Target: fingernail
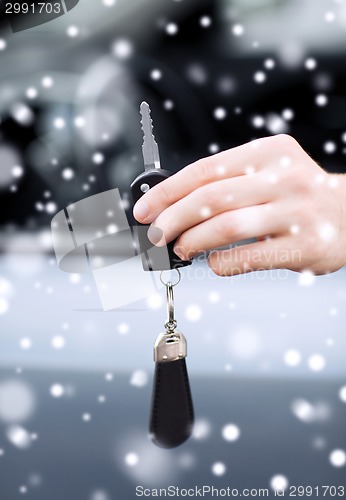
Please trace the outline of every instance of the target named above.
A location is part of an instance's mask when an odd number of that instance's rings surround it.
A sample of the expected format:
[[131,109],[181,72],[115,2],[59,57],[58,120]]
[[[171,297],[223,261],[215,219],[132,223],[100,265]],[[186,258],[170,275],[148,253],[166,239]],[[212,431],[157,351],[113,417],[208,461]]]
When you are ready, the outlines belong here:
[[147,235],[150,241],[155,245],[156,245],[159,243],[163,236],[163,231],[160,229],[156,227],[151,225],[148,230]]
[[138,220],[144,220],[149,214],[149,208],[147,203],[143,200],[140,200],[135,204],[133,214],[134,212],[134,217]]
[[182,250],[181,246],[177,245],[175,245],[174,248],[174,252],[180,259],[184,260],[184,256],[181,250]]

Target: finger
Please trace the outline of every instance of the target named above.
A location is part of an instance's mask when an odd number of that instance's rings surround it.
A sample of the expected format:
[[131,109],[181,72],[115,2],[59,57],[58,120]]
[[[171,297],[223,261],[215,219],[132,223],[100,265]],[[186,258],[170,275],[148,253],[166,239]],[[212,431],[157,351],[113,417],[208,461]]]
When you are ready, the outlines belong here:
[[285,236],[283,237],[273,238],[246,245],[239,246],[228,250],[216,250],[211,253],[208,260],[208,264],[215,274],[222,276],[231,276],[253,271],[285,268],[287,269],[296,270],[300,269],[302,258],[300,249],[298,249],[290,237]]
[[286,229],[285,225],[277,210],[273,210],[272,204],[265,204],[261,205],[248,207],[222,213],[188,230],[182,234],[176,242],[174,250],[182,259],[189,259],[201,252],[230,244],[242,240],[261,236],[274,235],[279,234]]
[[187,166],[172,176],[158,184],[145,193],[135,205],[133,213],[135,218],[140,222],[145,223],[150,223],[166,208],[200,187],[215,181],[231,177],[235,177],[239,176],[262,169],[278,154],[277,148],[273,147],[274,141],[279,146],[278,136],[260,139],[219,153],[212,156],[201,159],[194,163]]
[[[221,213],[236,209],[263,204],[268,202],[274,198],[277,187],[267,181],[267,177],[260,173],[249,176],[241,176],[214,182],[210,184],[202,186],[164,210],[153,223],[149,231],[148,235],[152,242],[158,246],[163,245],[171,241],[190,228],[216,216]],[[162,232],[163,239],[159,242],[151,240],[151,235],[155,228],[159,228]]]

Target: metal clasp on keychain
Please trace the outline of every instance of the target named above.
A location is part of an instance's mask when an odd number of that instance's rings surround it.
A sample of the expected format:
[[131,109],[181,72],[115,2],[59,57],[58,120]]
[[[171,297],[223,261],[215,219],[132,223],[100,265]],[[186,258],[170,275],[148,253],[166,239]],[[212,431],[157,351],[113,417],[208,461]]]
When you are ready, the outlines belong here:
[[174,285],[171,281],[165,282],[163,281],[162,276],[163,272],[161,272],[160,277],[161,282],[166,286],[167,312],[167,319],[164,325],[166,332],[160,334],[156,340],[154,347],[154,362],[170,362],[185,358],[187,354],[187,345],[186,340],[183,334],[176,330],[177,324],[174,312],[174,296],[173,287],[179,283],[181,279],[180,271],[176,269],[178,275],[178,279]]

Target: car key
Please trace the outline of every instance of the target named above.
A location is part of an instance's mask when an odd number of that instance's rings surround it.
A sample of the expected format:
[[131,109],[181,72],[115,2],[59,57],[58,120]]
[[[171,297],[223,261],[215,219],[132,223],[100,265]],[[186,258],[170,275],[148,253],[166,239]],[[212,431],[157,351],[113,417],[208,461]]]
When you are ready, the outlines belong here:
[[[149,189],[170,176],[172,172],[162,169],[160,163],[159,150],[153,134],[153,128],[150,107],[144,100],[140,106],[141,121],[143,133],[143,142],[142,149],[145,171],[138,176],[131,184],[131,192],[134,205]],[[180,268],[191,264],[192,260],[181,260],[175,253],[173,249],[176,239],[163,247],[154,247],[147,236],[147,231],[150,225],[144,225],[140,224],[137,228],[137,232],[142,261],[143,269],[147,271],[154,271]]]

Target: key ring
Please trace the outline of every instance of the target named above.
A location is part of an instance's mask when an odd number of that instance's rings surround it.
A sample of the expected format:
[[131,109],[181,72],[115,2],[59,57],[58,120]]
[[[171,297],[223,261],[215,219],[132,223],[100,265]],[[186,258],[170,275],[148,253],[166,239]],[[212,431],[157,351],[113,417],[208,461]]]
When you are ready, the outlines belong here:
[[166,286],[167,304],[168,319],[167,320],[164,325],[167,331],[171,333],[174,331],[177,325],[177,322],[174,317],[174,301],[173,286],[171,282],[168,282]]
[[181,280],[181,274],[179,270],[180,269],[173,269],[170,271],[177,271],[178,275],[177,281],[175,283],[171,283],[171,281],[165,282],[164,280],[163,282],[162,276],[165,271],[161,271],[160,276],[160,280],[162,284],[166,286],[167,286],[170,282],[173,287],[177,285]]
[[177,322],[174,317],[174,298],[173,287],[177,285],[180,282],[181,276],[180,272],[177,268],[176,270],[178,273],[178,280],[174,284],[170,281],[165,283],[162,279],[162,275],[163,271],[161,272],[160,277],[161,282],[166,286],[167,310],[168,318],[164,324],[167,333],[173,333],[177,326]]

